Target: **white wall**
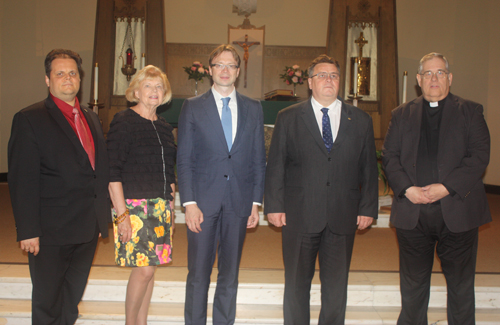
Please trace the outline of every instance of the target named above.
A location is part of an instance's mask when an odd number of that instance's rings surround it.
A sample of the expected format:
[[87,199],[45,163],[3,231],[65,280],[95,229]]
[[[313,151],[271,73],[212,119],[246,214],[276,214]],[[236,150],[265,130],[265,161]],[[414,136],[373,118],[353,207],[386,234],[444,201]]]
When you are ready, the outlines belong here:
[[[257,27],[266,26],[265,44],[269,45],[302,46],[326,46],[329,6],[329,0],[257,0],[257,11],[249,17],[251,24]],[[243,23],[244,16],[238,16],[237,13],[232,13],[232,0],[223,1],[203,0],[183,0],[181,1],[165,1],[166,33],[167,42],[178,43],[197,43],[220,44],[228,42],[228,25],[237,26]]]
[[74,1],[52,0],[2,0],[0,10],[0,100],[0,173],[7,173],[7,147],[13,115],[22,108],[46,98],[48,93],[44,78],[44,61],[46,54],[55,48],[67,48],[78,52],[83,60],[83,70],[88,74],[82,78],[81,91],[81,105],[87,105],[89,98],[94,37],[96,4],[97,0]]
[[[500,44],[498,40],[500,9],[500,1],[494,0],[475,1],[471,0],[396,0],[398,32],[399,66],[401,77],[404,70],[409,71],[408,86],[408,99],[414,98],[417,94],[415,75],[419,60],[423,55],[432,51],[442,52],[449,58],[454,76],[451,91],[458,95],[484,104],[486,117],[492,138],[492,149],[491,162],[485,177],[485,184],[500,185],[500,113],[497,108],[500,80]],[[82,80],[82,104],[86,104],[89,98],[91,67],[95,21],[96,0],[75,1],[47,0],[1,0],[0,19],[0,173],[7,172],[7,146],[13,114],[20,109],[45,98],[47,91],[44,81],[43,61],[46,54],[55,47],[69,48],[78,52],[82,56],[87,77]],[[250,15],[250,22],[257,27],[266,26],[265,42],[269,45],[286,46],[326,46],[329,0],[259,0],[257,4],[257,13]],[[183,0],[179,1],[165,1],[167,43],[206,43],[217,44],[227,42],[227,25],[238,26],[244,19],[231,12],[232,0]]]
[[498,111],[498,97],[500,86],[498,79],[500,72],[500,43],[497,38],[500,30],[500,2],[493,0],[483,1],[461,0],[418,0],[397,0],[398,46],[400,81],[400,94],[402,87],[402,79],[403,71],[408,71],[408,92],[407,101],[417,97],[418,86],[415,78],[420,58],[424,55],[431,52],[440,52],[448,58],[453,76],[451,92],[457,95],[480,103],[484,105],[486,120],[489,126],[492,142],[490,164],[485,175],[484,183],[494,185],[500,185],[500,131],[498,127],[500,120],[500,115]]

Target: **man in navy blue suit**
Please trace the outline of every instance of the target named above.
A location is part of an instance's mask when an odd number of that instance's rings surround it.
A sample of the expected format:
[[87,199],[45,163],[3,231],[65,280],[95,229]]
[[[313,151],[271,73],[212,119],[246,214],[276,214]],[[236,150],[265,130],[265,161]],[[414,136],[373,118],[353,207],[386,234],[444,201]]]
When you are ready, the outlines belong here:
[[213,305],[213,324],[233,324],[235,319],[239,264],[247,228],[255,228],[259,220],[258,208],[261,204],[263,195],[265,171],[265,157],[262,108],[260,102],[239,94],[235,89],[235,83],[240,71],[240,58],[232,45],[221,45],[212,52],[209,59],[209,70],[213,80],[213,86],[208,92],[185,101],[179,118],[178,131],[178,151],[177,162],[178,180],[181,202],[184,207],[188,234],[188,274],[186,286],[185,317],[185,324],[206,324],[207,314],[207,297],[211,274],[217,249],[218,257],[218,276]]

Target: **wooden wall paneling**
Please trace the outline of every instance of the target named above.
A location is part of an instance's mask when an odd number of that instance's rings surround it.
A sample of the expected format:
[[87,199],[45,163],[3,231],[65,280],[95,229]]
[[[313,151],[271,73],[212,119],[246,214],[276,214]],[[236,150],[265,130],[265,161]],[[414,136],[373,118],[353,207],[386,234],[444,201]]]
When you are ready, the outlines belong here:
[[[104,105],[99,111],[99,117],[102,122],[104,132],[107,133],[111,121],[108,114],[111,104],[111,100],[113,85],[114,55],[115,41],[114,5],[114,1],[104,0],[98,0],[97,3],[93,58],[93,62],[92,67],[95,67],[95,63],[98,63],[99,70],[98,79],[98,102]],[[91,81],[91,92],[89,102],[94,103],[94,68],[91,72],[87,72],[92,76]]]
[[339,95],[343,98],[345,89],[345,71],[343,71],[346,63],[346,52],[347,48],[346,44],[347,34],[347,19],[348,3],[344,0],[330,0],[328,26],[326,48],[326,54],[334,58],[338,61],[341,68],[341,73]]
[[163,71],[167,72],[166,38],[165,33],[164,4],[164,0],[148,0],[146,3],[146,20],[145,24],[146,42],[145,44],[146,48],[146,65],[153,64]]
[[[342,70],[345,66],[346,60],[348,17],[352,14],[358,15],[361,11],[374,17],[378,15],[379,19],[378,42],[378,76],[377,81],[379,94],[377,101],[371,102],[361,101],[358,106],[369,113],[373,119],[377,148],[380,148],[386,133],[390,118],[390,113],[398,104],[398,71],[396,11],[396,0],[331,0],[330,2],[327,38],[327,54],[338,60]],[[345,72],[341,72],[341,87],[338,94],[343,96],[345,89]]]

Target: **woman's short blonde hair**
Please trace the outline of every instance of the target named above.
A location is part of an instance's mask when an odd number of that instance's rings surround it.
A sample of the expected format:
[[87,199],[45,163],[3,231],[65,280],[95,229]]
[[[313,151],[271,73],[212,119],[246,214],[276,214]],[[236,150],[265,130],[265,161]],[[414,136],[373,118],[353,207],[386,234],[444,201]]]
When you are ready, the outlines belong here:
[[127,100],[130,102],[138,103],[138,99],[135,95],[135,91],[140,87],[141,82],[147,79],[154,79],[159,78],[162,80],[164,88],[163,99],[162,104],[169,102],[172,96],[172,91],[168,80],[166,74],[161,71],[158,67],[152,65],[148,65],[139,71],[133,78],[129,86],[126,91],[125,95]]

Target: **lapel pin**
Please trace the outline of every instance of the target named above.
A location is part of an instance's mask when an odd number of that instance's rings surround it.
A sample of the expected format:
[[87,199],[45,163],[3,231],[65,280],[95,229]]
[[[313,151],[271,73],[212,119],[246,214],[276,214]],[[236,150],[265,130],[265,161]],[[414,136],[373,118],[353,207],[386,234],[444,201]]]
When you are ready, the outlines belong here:
[[351,120],[350,116],[349,118],[348,116],[348,120]]

